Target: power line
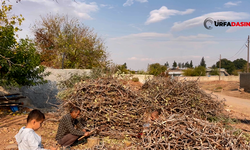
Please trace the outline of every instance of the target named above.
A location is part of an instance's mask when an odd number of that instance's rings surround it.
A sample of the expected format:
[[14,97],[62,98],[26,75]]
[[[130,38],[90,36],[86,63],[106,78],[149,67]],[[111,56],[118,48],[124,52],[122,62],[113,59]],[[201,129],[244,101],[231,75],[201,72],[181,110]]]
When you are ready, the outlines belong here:
[[[241,49],[244,48],[247,41],[245,41],[241,48],[231,57],[227,59],[230,59],[236,56],[239,52],[241,53],[242,52],[242,50],[244,50],[244,49]],[[241,51],[241,52],[240,52]]]

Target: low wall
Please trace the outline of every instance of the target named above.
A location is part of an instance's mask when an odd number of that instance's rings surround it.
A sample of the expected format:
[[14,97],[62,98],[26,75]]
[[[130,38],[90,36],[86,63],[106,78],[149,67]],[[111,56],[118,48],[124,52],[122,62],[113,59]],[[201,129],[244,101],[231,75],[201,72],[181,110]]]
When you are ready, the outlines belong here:
[[28,97],[30,99],[30,103],[36,107],[41,108],[51,107],[51,106],[55,104],[59,104],[58,99],[57,101],[56,96],[60,90],[57,85],[59,81],[66,80],[67,78],[68,80],[71,75],[72,74],[76,74],[76,73],[80,75],[84,74],[88,74],[92,71],[89,69],[52,69],[48,68],[44,71],[46,72],[50,72],[51,74],[44,78],[49,82],[44,84],[30,87],[26,86],[21,87],[20,90],[24,96]]
[[[44,78],[49,82],[44,84],[30,87],[25,86],[21,88],[20,89],[23,95],[29,98],[31,104],[35,106],[35,107],[42,108],[50,107],[55,104],[59,104],[58,99],[57,101],[56,96],[61,89],[59,89],[57,85],[59,81],[67,80],[73,74],[77,74],[81,75],[86,74],[90,74],[91,70],[92,69],[52,69],[48,68],[44,71],[46,72],[50,72],[51,74]],[[127,77],[131,79],[135,77],[139,78],[139,82],[144,83],[149,79],[151,79],[154,77],[151,75],[131,75],[124,74],[119,76],[123,76]]]
[[[185,79],[189,81],[193,81],[198,80],[201,82],[212,81],[217,81],[219,80],[219,76],[209,76],[211,77],[206,76],[194,77],[186,76],[183,76],[179,77],[174,77],[179,80],[183,80]],[[222,81],[234,81],[239,82],[239,76],[221,76],[220,79]]]
[[241,73],[240,76],[240,88],[244,88],[244,91],[249,92],[250,92],[250,73]]

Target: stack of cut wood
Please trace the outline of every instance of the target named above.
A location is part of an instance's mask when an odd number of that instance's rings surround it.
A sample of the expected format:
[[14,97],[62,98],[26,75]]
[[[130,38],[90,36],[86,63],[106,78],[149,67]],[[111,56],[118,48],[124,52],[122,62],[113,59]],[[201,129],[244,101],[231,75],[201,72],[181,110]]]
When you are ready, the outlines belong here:
[[[199,87],[197,82],[193,82],[186,81],[180,82],[173,80],[169,80],[165,78],[160,78],[149,81],[143,85],[141,90],[135,91],[123,84],[124,82],[115,78],[101,78],[94,80],[88,80],[78,83],[72,88],[68,89],[59,95],[64,101],[63,105],[67,113],[73,106],[79,107],[82,111],[82,115],[85,119],[86,127],[93,128],[100,126],[107,126],[104,130],[100,131],[99,135],[104,136],[109,136],[109,138],[123,139],[126,137],[134,138],[132,146],[141,149],[146,147],[149,149],[204,149],[249,148],[249,144],[245,142],[241,135],[237,136],[230,131],[225,131],[222,126],[208,123],[207,119],[211,117],[218,117],[224,109],[224,102],[215,100],[209,95],[202,91]],[[162,109],[163,123],[150,126],[150,132],[143,139],[135,138],[138,134],[142,132],[145,121],[144,114],[156,109]]]
[[18,100],[22,98],[26,98],[27,97],[20,95],[22,94],[16,93],[14,94],[7,94],[0,96],[0,107],[7,106],[20,106],[24,104],[22,102],[18,102]]

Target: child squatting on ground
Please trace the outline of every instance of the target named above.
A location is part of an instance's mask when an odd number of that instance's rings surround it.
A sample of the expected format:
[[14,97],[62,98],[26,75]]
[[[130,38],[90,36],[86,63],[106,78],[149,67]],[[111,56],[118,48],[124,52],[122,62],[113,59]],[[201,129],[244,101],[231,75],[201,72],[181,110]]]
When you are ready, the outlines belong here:
[[[15,137],[18,144],[18,149],[21,150],[45,150],[41,142],[41,137],[35,133],[42,125],[42,124],[45,119],[45,115],[40,111],[36,109],[33,109],[29,114],[27,119],[27,123],[26,127],[22,127],[19,131],[17,135]],[[50,147],[51,150],[56,150],[56,148]]]

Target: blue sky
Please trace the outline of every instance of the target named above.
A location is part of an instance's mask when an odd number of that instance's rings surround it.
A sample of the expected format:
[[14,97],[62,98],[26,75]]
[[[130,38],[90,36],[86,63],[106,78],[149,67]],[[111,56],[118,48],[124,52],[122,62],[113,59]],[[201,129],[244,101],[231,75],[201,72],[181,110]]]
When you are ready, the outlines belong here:
[[135,70],[143,69],[146,70],[148,64],[156,63],[157,62],[163,64],[168,61],[171,66],[173,61],[180,62],[186,62],[192,60],[194,65],[198,65],[203,56],[208,66],[212,65],[219,60],[220,53],[223,58],[234,60],[238,58],[246,59],[247,51],[245,46],[243,46],[246,42],[248,34],[250,34],[250,27],[215,27],[211,30],[205,29],[203,25],[204,20],[208,17],[232,22],[250,22],[250,14],[249,7],[250,1],[244,0],[239,1],[217,0],[203,1],[205,0],[76,0],[76,2],[69,0],[57,0],[58,3],[52,0],[21,0],[23,2],[16,4],[14,0],[10,2],[13,6],[13,13],[18,14],[22,14],[26,19],[22,26],[23,30],[20,34],[21,38],[27,36],[32,37],[32,33],[30,27],[37,20],[48,13],[54,13],[67,14],[71,17],[77,18],[86,25],[94,29],[97,34],[104,39],[109,54],[114,63],[119,64],[127,63],[128,68]]

